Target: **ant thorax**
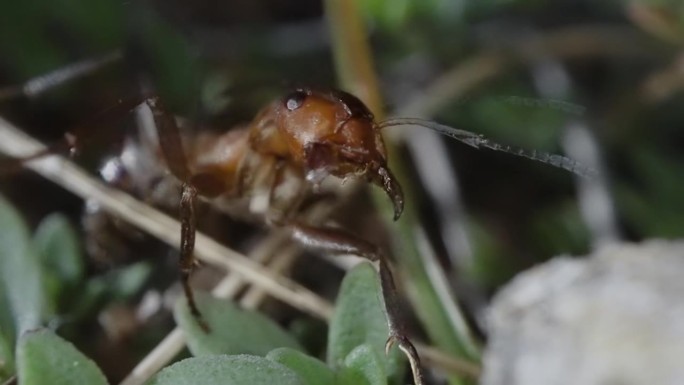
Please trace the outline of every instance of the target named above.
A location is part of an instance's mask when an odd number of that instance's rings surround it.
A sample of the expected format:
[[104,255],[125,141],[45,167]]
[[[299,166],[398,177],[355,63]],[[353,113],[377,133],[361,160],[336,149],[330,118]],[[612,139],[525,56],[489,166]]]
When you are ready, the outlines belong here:
[[[278,222],[292,218],[298,213],[301,203],[312,195],[312,187],[305,177],[304,171],[290,160],[286,152],[277,153],[271,149],[282,141],[271,117],[263,111],[250,124],[235,127],[225,132],[206,130],[200,131],[183,119],[177,118],[187,162],[187,166],[200,190],[199,198],[232,217],[244,220]],[[177,199],[181,184],[168,170],[165,165],[153,117],[147,105],[142,105],[136,110],[138,127],[137,134],[126,137],[120,154],[105,161],[99,172],[106,181],[125,189],[155,205],[168,209],[177,206]],[[328,178],[317,190],[331,194],[340,183],[336,178]],[[220,185],[216,194],[203,191],[202,184]]]
[[[215,208],[235,218],[252,221],[282,222],[296,217],[303,202],[318,193],[326,196],[335,195],[346,180],[364,177],[363,173],[351,172],[341,178],[326,170],[307,171],[305,165],[295,160],[296,154],[287,146],[287,139],[277,125],[276,115],[280,101],[275,101],[263,109],[250,124],[235,127],[223,132],[214,130],[199,130],[189,121],[176,117],[188,168],[192,177],[192,182],[198,187],[200,199],[209,203]],[[169,171],[165,164],[153,115],[147,105],[141,105],[136,111],[138,131],[126,137],[120,154],[104,162],[100,173],[107,182],[116,185],[153,204],[168,210],[175,209],[181,184]],[[316,180],[310,180],[312,175],[317,176]]]

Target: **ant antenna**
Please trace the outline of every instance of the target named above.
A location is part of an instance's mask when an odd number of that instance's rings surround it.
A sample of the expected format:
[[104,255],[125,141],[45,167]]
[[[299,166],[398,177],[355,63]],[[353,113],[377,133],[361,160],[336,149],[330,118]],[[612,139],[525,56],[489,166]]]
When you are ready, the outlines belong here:
[[542,151],[526,149],[514,146],[500,144],[492,141],[486,138],[482,135],[459,129],[424,119],[412,118],[391,118],[380,122],[375,126],[379,129],[395,126],[413,125],[431,129],[443,135],[450,137],[475,148],[487,148],[493,150],[511,154],[554,166],[568,171],[581,177],[590,178],[594,177],[598,173],[593,169],[585,166],[575,160],[565,156],[550,153]]

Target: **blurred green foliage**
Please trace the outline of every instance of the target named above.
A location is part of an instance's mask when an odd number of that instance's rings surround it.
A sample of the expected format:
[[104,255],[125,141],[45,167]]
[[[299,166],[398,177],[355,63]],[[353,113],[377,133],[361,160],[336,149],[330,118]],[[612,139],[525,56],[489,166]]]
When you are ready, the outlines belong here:
[[123,9],[120,2],[109,0],[82,1],[78,0],[59,0],[53,1],[30,0],[18,2],[0,2],[0,13],[3,21],[0,25],[0,50],[3,54],[3,65],[12,71],[15,78],[26,78],[36,76],[72,62],[75,55],[82,56],[92,55],[108,49],[112,49],[122,46],[124,38],[124,24]]
[[[684,208],[681,203],[684,135],[682,76],[675,70],[681,66],[684,4],[676,0],[627,0],[610,2],[514,0],[358,0],[370,28],[375,58],[388,106],[399,107],[424,95],[431,85],[446,90],[454,80],[442,76],[476,58],[495,53],[501,62],[494,76],[476,81],[465,93],[444,101],[434,115],[443,123],[482,134],[499,142],[558,153],[565,125],[576,120],[588,125],[602,151],[611,202],[615,207],[617,229],[623,240],[684,236]],[[328,86],[335,84],[325,27],[318,2],[280,3],[274,1],[170,3],[104,0],[0,1],[0,85],[17,84],[56,68],[116,50],[124,52],[123,71],[109,71],[74,83],[71,94],[56,90],[41,98],[0,104],[0,113],[33,124],[34,131],[88,120],[95,112],[109,107],[116,98],[127,96],[123,84],[136,84],[142,72],[182,115],[220,123],[223,127],[248,119],[285,86],[298,83]],[[501,154],[474,150],[449,141],[449,157],[456,172],[442,178],[459,178],[474,257],[471,271],[457,271],[451,276],[468,275],[486,294],[528,266],[562,253],[584,254],[592,247],[593,236],[579,211],[572,177],[558,170]],[[32,314],[29,326],[67,314],[66,330],[112,301],[124,301],[138,294],[155,270],[150,263],[142,263],[101,275],[89,273],[74,242],[77,231],[62,217],[53,217],[39,226],[34,238],[12,209],[3,210],[2,270],[7,276],[0,288],[0,380],[14,372],[13,348],[16,337],[15,312]],[[536,66],[550,62],[560,65],[568,77],[567,92],[551,99],[542,93]],[[590,27],[604,27],[617,37],[615,45],[603,43],[601,29],[583,40],[543,40],[565,30],[567,37]],[[64,202],[50,200],[51,191],[34,191],[12,200],[23,209],[31,210],[34,201],[50,201],[56,211]],[[541,41],[547,42],[534,61],[517,57]],[[479,78],[481,66],[462,71],[461,82]],[[348,359],[358,340],[334,356],[336,363]],[[647,91],[654,78],[661,78],[658,96],[654,97]],[[18,287],[22,298],[33,297],[24,310],[14,296]],[[620,53],[622,42],[640,49],[638,53]],[[13,181],[2,186],[4,192],[22,191]],[[418,175],[405,175],[402,184],[419,183]],[[572,48],[576,53],[564,56],[557,52]],[[605,44],[592,51],[593,44]]]
[[102,373],[95,363],[80,352],[70,343],[64,340],[49,330],[42,329],[27,332],[22,335],[17,346],[17,373],[20,385],[37,385],[49,383],[59,385],[66,385],[76,383],[94,385],[106,385],[107,381]]
[[[0,270],[2,277],[0,284],[0,369],[0,381],[6,380],[17,371],[28,378],[22,384],[33,384],[44,383],[58,372],[71,371],[63,365],[72,366],[80,354],[68,343],[46,331],[33,333],[40,327],[49,325],[58,328],[65,334],[72,334],[76,330],[82,330],[84,322],[89,323],[98,312],[112,301],[126,301],[138,294],[149,276],[149,265],[141,264],[133,265],[99,276],[86,277],[84,273],[84,261],[79,237],[70,222],[61,214],[54,214],[47,217],[39,224],[32,238],[29,235],[28,227],[20,215],[4,198],[0,196],[0,245]],[[100,370],[84,361],[85,367],[68,380],[77,382],[83,372],[87,378]],[[15,343],[19,361],[15,364]],[[41,370],[34,365],[43,365]]]

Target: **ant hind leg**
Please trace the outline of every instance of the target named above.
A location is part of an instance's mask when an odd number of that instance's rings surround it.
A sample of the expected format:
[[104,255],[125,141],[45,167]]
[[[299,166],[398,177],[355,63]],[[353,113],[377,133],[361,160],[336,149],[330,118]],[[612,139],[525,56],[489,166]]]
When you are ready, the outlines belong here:
[[191,183],[192,176],[188,167],[187,159],[182,144],[179,130],[174,117],[165,107],[158,97],[153,97],[146,100],[146,103],[152,112],[158,134],[160,148],[168,168],[175,177],[183,183],[180,205],[181,228],[180,257],[179,265],[181,274],[181,281],[190,311],[205,332],[210,332],[209,326],[203,318],[197,306],[192,289],[189,282],[189,278],[197,263],[194,253],[196,226],[196,213],[195,209],[198,192],[197,188]]
[[324,227],[315,227],[298,222],[291,222],[287,224],[292,231],[292,237],[306,247],[336,254],[354,254],[373,262],[378,262],[380,280],[389,330],[389,336],[385,348],[387,353],[394,344],[405,354],[409,361],[415,385],[424,385],[419,355],[406,333],[400,309],[397,291],[387,258],[378,247],[366,241],[339,229]]

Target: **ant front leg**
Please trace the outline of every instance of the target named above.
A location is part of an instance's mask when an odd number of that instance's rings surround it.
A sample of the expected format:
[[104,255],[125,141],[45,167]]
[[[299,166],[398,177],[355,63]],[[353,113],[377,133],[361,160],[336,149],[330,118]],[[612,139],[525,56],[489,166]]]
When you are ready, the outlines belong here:
[[179,131],[175,118],[164,106],[158,97],[147,99],[147,104],[152,112],[157,130],[161,151],[171,173],[183,183],[180,204],[181,230],[180,255],[179,267],[181,274],[181,282],[191,312],[205,332],[209,332],[209,326],[204,320],[197,306],[189,280],[191,274],[197,264],[194,252],[196,225],[196,212],[195,208],[197,199],[198,191],[191,181],[191,175],[183,148]]
[[385,305],[389,330],[389,337],[385,346],[386,354],[395,343],[401,349],[408,359],[410,364],[415,385],[424,385],[419,355],[407,336],[400,309],[397,291],[387,258],[378,247],[368,242],[342,230],[328,227],[315,227],[298,222],[292,222],[287,224],[292,231],[292,237],[306,247],[336,254],[354,254],[374,262],[378,262],[382,293]]
[[196,227],[196,212],[195,208],[197,197],[197,191],[195,187],[187,183],[183,183],[180,205],[181,227],[180,259],[179,264],[181,276],[181,283],[191,312],[198,322],[204,331],[209,332],[208,324],[204,320],[196,304],[190,282],[190,275],[198,263],[194,255],[194,251]]

